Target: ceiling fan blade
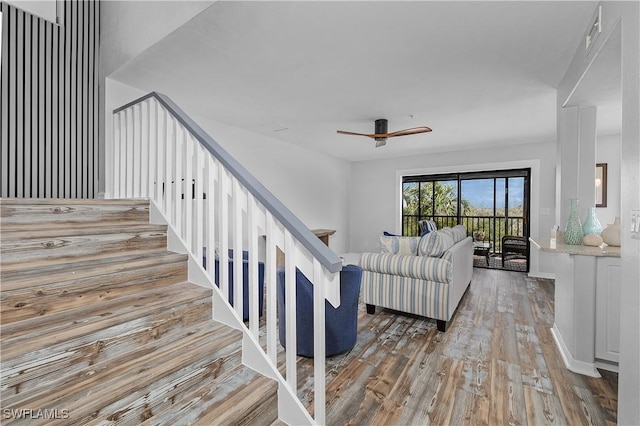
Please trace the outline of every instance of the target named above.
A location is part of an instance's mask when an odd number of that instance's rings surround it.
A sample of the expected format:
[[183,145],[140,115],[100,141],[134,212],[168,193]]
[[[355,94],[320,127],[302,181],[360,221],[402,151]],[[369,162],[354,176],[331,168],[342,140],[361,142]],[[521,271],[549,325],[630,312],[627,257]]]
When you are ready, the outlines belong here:
[[364,136],[372,138],[377,136],[374,134],[368,134],[355,132],[351,132],[347,131],[337,130],[337,133],[341,134],[350,135]]
[[[370,134],[355,132],[337,130],[337,133],[341,134],[350,135],[363,136],[371,138],[376,140],[376,147],[378,147],[386,145],[386,139],[391,137],[412,135],[417,134],[424,133],[433,131],[432,129],[426,126],[420,126],[422,127],[417,127],[401,130],[395,132],[383,133],[376,133]],[[378,126],[378,121],[384,121],[382,120],[377,120],[376,123],[377,127],[376,128],[377,131],[386,131],[386,126]],[[381,124],[387,124],[385,119],[385,123]]]
[[431,128],[424,126],[420,126],[422,127],[418,127],[401,130],[394,132],[393,132],[386,134],[386,137],[393,137],[411,135],[430,132],[433,130]]

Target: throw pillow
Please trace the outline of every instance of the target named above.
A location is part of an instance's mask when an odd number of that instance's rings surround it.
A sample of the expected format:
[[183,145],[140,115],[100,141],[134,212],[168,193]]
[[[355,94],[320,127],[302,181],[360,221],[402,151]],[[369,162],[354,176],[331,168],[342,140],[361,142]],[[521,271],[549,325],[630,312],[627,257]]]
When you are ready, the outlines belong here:
[[433,257],[441,257],[444,252],[454,245],[454,241],[451,235],[446,232],[442,232],[442,230],[438,230],[429,233],[421,238],[419,244],[418,249],[419,255]]
[[386,253],[408,255],[416,255],[417,253],[420,237],[385,236],[380,236],[380,253]]
[[437,230],[437,228],[436,223],[432,220],[422,220],[418,222],[418,223],[420,231],[420,235],[423,236],[427,234],[436,230]]

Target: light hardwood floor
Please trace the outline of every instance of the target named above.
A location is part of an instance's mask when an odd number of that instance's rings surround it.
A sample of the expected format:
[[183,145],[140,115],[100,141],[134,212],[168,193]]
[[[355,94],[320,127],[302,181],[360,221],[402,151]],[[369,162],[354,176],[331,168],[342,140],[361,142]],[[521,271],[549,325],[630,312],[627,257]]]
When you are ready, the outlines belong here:
[[[331,425],[500,425],[504,424],[521,425],[561,424],[576,425],[607,425],[616,423],[617,391],[617,375],[602,371],[604,378],[596,379],[572,373],[565,368],[550,333],[554,315],[553,281],[529,278],[524,273],[475,268],[472,282],[459,307],[447,332],[438,333],[435,321],[378,308],[375,315],[368,315],[361,304],[359,315],[359,331],[357,345],[349,352],[327,360],[327,423]],[[306,405],[312,406],[313,394],[309,387],[308,375],[313,371],[311,361],[301,358],[298,374],[299,389]]]

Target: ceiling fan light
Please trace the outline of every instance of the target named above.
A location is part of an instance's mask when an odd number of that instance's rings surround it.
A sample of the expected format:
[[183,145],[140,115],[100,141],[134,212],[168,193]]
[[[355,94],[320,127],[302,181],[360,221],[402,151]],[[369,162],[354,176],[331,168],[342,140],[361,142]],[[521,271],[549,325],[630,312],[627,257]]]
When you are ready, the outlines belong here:
[[[375,121],[375,134],[383,134],[388,133],[388,120],[386,119],[378,119],[376,120]],[[376,138],[377,141],[380,138]]]

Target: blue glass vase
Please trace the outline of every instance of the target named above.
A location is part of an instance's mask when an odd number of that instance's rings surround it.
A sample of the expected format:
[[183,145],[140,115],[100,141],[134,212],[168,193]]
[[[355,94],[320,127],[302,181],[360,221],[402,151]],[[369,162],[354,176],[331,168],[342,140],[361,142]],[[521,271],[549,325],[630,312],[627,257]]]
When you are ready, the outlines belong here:
[[571,245],[578,245],[582,244],[582,240],[584,235],[581,222],[578,216],[577,210],[578,206],[578,199],[571,199],[571,209],[569,217],[565,228],[564,237],[565,243]]
[[596,211],[595,207],[590,207],[585,222],[582,228],[584,236],[585,235],[593,234],[600,235],[602,231],[602,227],[596,215]]

